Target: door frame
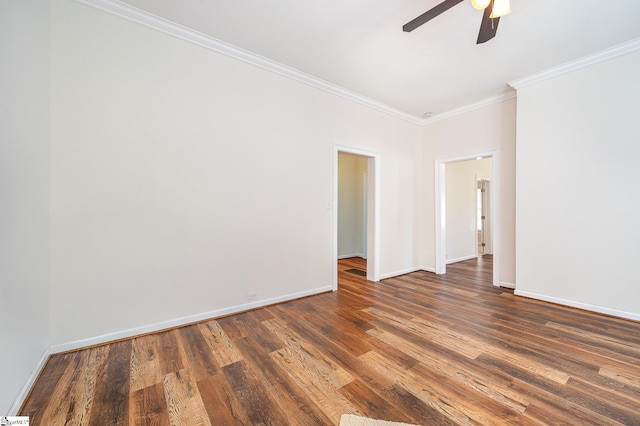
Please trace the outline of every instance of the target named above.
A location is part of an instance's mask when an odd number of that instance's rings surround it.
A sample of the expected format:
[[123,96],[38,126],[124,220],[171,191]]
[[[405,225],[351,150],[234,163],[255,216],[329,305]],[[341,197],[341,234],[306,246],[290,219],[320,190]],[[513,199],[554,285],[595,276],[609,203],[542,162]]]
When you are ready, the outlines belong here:
[[362,231],[363,233],[362,250],[363,258],[366,260],[368,257],[367,234],[368,234],[368,186],[369,188],[368,179],[368,170],[362,178],[363,188],[365,188],[363,200],[363,227]]
[[490,214],[492,227],[491,230],[491,235],[493,246],[493,262],[492,281],[494,286],[500,286],[499,272],[500,258],[499,221],[500,199],[499,150],[496,149],[457,157],[452,157],[435,160],[435,244],[436,248],[435,257],[435,274],[446,274],[446,221],[445,196],[446,198],[445,175],[445,167],[447,163],[471,160],[475,160],[480,157],[485,158],[492,157],[492,186],[490,195],[491,199],[491,209]]
[[[487,201],[486,199],[487,205],[485,206],[485,196],[481,194],[482,200],[481,202],[484,208],[482,212],[489,212],[483,227],[483,232],[489,231],[489,235],[485,235],[485,247],[489,247],[491,252],[490,254],[493,255],[493,250],[492,231],[493,225],[491,222],[491,214],[492,210],[491,201],[491,197],[493,189],[492,186],[492,179],[480,175],[476,175],[476,187],[479,182],[488,182],[488,194],[489,198]],[[480,257],[479,250],[478,252],[478,257]],[[486,244],[487,240],[490,244]],[[476,216],[476,223],[478,219]]]
[[379,153],[358,148],[334,144],[333,175],[333,184],[332,255],[332,288],[335,292],[338,288],[337,270],[338,250],[338,157],[339,153],[356,155],[367,158],[367,238],[367,280],[376,282],[380,280],[379,267],[379,243],[378,239],[379,231],[379,160],[380,158]]

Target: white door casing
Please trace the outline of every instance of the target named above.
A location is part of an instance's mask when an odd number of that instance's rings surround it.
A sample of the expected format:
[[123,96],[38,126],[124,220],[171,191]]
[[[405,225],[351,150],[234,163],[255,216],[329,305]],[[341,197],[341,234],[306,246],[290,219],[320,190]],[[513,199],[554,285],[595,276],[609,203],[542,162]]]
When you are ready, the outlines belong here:
[[337,214],[338,206],[338,154],[343,153],[362,156],[367,158],[367,190],[366,194],[367,206],[367,230],[366,234],[367,256],[367,280],[376,282],[380,280],[379,265],[379,188],[379,153],[362,149],[334,144],[334,159],[333,164],[334,168],[333,187],[333,227],[332,238],[333,242],[332,253],[332,287],[335,292],[338,288],[337,274],[338,242],[338,218]]
[[491,230],[491,237],[493,252],[493,285],[498,287],[500,282],[499,271],[500,260],[499,237],[499,194],[500,190],[499,169],[499,150],[493,150],[489,151],[476,153],[458,157],[439,159],[435,159],[435,270],[436,274],[446,274],[446,205],[445,201],[446,197],[445,182],[445,165],[448,163],[477,159],[478,157],[487,158],[492,157],[492,172],[493,178],[491,192],[490,191],[491,203],[490,221],[492,225]]

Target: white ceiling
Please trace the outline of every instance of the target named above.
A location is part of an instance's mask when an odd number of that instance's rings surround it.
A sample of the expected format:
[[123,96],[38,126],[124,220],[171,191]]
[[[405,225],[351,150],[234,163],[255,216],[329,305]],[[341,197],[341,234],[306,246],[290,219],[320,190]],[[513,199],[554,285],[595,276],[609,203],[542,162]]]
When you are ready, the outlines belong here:
[[501,19],[496,37],[484,44],[475,45],[482,15],[466,0],[411,33],[402,32],[402,25],[438,4],[442,0],[325,0],[316,2],[295,0],[120,0],[125,3],[365,96],[404,112],[420,117],[427,112],[440,114],[508,92],[507,83],[640,37],[640,0],[511,0],[512,13]]

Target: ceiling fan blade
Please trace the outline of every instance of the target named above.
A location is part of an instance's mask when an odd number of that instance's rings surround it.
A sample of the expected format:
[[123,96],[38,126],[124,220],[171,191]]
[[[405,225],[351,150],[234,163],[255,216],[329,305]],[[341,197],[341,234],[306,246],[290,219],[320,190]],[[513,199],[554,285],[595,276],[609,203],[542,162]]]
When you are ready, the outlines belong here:
[[500,17],[491,19],[490,16],[493,8],[494,0],[491,0],[490,4],[484,11],[483,17],[482,19],[477,41],[477,45],[483,43],[495,37],[497,30]]
[[441,3],[404,25],[402,28],[404,32],[410,32],[432,19],[454,6],[462,2],[464,0],[446,0]]

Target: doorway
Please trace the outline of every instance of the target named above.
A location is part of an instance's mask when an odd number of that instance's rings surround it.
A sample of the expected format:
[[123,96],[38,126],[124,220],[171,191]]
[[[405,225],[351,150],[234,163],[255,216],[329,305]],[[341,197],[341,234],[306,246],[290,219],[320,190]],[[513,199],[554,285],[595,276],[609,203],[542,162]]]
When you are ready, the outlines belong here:
[[338,153],[338,202],[337,206],[338,220],[338,259],[358,257],[363,259],[367,258],[366,236],[367,210],[366,202],[368,158],[362,156],[344,153]]
[[[366,259],[366,278],[370,281],[379,281],[378,258],[379,252],[377,240],[379,226],[378,221],[378,161],[379,157],[377,153],[349,147],[335,145],[334,150],[333,238],[333,289],[337,291],[337,263],[339,258],[355,256]],[[350,233],[345,237],[344,232]],[[345,175],[349,181],[345,181]]]
[[[493,255],[493,286],[499,286],[499,222],[498,218],[499,206],[499,158],[496,150],[459,157],[435,160],[435,172],[436,252],[436,274],[446,274],[447,262],[461,261],[467,258],[477,257],[477,201],[476,196],[477,180],[484,178],[480,175],[474,174],[464,191],[471,194],[472,211],[465,209],[464,214],[471,214],[471,226],[464,225],[472,233],[465,233],[467,241],[471,240],[471,248],[466,244],[464,250],[460,250],[458,239],[447,238],[448,235],[453,236],[461,231],[460,228],[454,227],[456,221],[447,216],[447,198],[454,198],[459,195],[453,192],[451,182],[447,186],[447,167],[458,163],[469,162],[485,159],[491,159],[491,175],[489,188],[487,195],[489,210],[485,227],[485,249],[487,241],[491,242],[491,251]],[[465,223],[469,223],[469,217],[465,217]],[[450,210],[453,206],[449,202]],[[454,203],[453,208],[458,208]]]

